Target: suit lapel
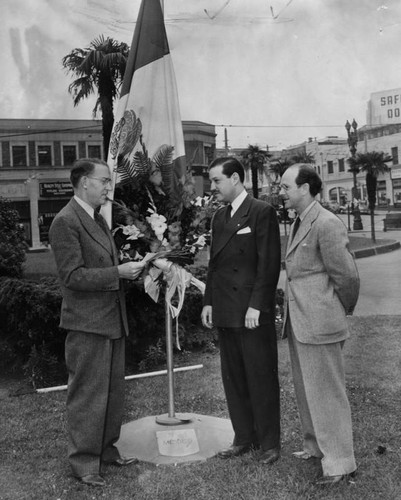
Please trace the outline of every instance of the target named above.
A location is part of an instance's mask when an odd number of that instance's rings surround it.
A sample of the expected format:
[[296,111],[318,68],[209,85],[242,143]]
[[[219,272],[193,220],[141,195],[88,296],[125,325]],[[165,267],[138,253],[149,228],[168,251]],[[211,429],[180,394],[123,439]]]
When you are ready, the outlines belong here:
[[286,257],[301,243],[301,241],[305,238],[309,232],[315,220],[319,214],[319,205],[317,201],[314,206],[311,208],[302,221],[296,234],[294,238],[290,241],[286,251]]
[[226,223],[225,216],[226,212],[222,209],[220,214],[216,223],[214,239],[214,245],[212,258],[216,256],[227,244],[234,235],[247,223],[249,216],[249,212],[252,202],[252,198],[248,195],[230,220]]
[[81,222],[84,229],[89,235],[93,239],[99,244],[105,248],[108,252],[114,256],[114,246],[111,241],[110,237],[90,215],[72,198],[72,206],[74,210]]

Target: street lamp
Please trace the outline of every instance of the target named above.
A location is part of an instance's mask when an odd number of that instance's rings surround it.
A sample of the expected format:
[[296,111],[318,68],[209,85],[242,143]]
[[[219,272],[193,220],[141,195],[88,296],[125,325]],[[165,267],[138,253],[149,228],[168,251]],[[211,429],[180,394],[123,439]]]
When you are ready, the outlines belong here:
[[[354,205],[354,199],[359,200],[359,194],[357,184],[357,175],[359,172],[359,168],[353,167],[349,169],[352,172],[353,176],[352,201],[351,205],[354,217],[353,228],[355,230],[362,230],[363,228],[360,211],[359,208],[359,204]],[[345,126],[347,131],[348,139],[348,144],[352,158],[354,158],[356,153],[358,140],[357,131],[357,123],[354,118],[351,125],[347,119]]]

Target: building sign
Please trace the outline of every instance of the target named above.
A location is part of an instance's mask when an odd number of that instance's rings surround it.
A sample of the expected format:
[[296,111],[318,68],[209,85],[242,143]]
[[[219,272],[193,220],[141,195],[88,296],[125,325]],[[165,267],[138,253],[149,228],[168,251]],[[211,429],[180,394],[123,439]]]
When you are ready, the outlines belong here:
[[69,182],[47,182],[43,183],[39,183],[39,187],[40,197],[46,198],[51,197],[69,197],[73,196],[73,188]]
[[11,184],[1,184],[0,187],[0,196],[11,199],[14,198],[19,198],[23,197],[24,198],[28,196],[26,183],[22,183],[18,184],[13,183]]
[[401,88],[396,89],[372,93],[368,104],[367,121],[367,125],[383,125],[395,123],[399,123],[401,119]]

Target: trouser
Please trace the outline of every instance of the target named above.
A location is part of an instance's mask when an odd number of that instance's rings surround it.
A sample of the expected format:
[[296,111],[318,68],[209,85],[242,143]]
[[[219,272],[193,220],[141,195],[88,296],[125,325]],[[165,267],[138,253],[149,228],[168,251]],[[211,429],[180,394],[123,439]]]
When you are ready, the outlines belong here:
[[68,333],[66,340],[66,361],[69,377],[68,381],[67,402],[68,458],[74,475],[81,477],[88,474],[99,474],[102,461],[111,461],[119,457],[118,449],[113,445],[119,438],[123,414],[124,401],[125,349],[125,338],[109,339],[99,335],[73,331]]
[[253,330],[242,328],[218,328],[219,335],[222,377],[230,416],[235,434],[234,445],[244,445],[253,444],[265,450],[280,447],[280,400],[277,361],[277,344],[275,328],[273,324],[262,325]]
[[304,450],[313,456],[322,458],[323,475],[339,475],[351,473],[356,469],[354,454],[351,415],[350,407],[345,386],[345,378],[342,349],[344,342],[337,342],[329,344],[306,344],[298,342],[290,326],[287,331],[295,391],[303,433],[304,445]]

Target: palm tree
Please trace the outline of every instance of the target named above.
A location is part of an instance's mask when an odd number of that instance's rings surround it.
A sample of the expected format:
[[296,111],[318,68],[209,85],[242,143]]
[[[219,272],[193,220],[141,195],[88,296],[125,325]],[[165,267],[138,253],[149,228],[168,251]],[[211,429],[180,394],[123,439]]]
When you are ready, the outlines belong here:
[[314,164],[315,162],[313,153],[302,152],[291,157],[292,163]]
[[295,162],[291,159],[286,158],[282,159],[278,159],[270,163],[269,170],[272,174],[276,175],[275,176],[274,184],[279,184],[279,182],[286,169],[294,163]]
[[266,161],[271,155],[268,151],[264,151],[260,149],[258,145],[251,145],[249,144],[248,148],[242,151],[240,154],[243,160],[244,166],[246,170],[251,170],[252,188],[253,195],[257,200],[259,193],[259,189],[258,184],[259,174],[265,172],[265,165]]
[[68,88],[69,93],[73,95],[74,106],[78,105],[80,101],[97,92],[97,98],[93,113],[94,118],[100,107],[102,118],[102,124],[105,158],[107,158],[108,150],[114,119],[113,102],[117,95],[124,75],[130,47],[126,44],[101,35],[90,43],[89,47],[84,49],[76,48],[62,59],[62,65],[68,72],[76,75],[77,79],[72,82]]
[[388,162],[392,161],[392,157],[384,152],[371,151],[366,153],[359,153],[347,160],[347,161],[350,166],[350,171],[355,172],[363,171],[366,172],[366,182],[369,206],[371,218],[371,232],[372,240],[376,241],[375,237],[374,212],[376,203],[377,181],[378,174],[389,171]]

